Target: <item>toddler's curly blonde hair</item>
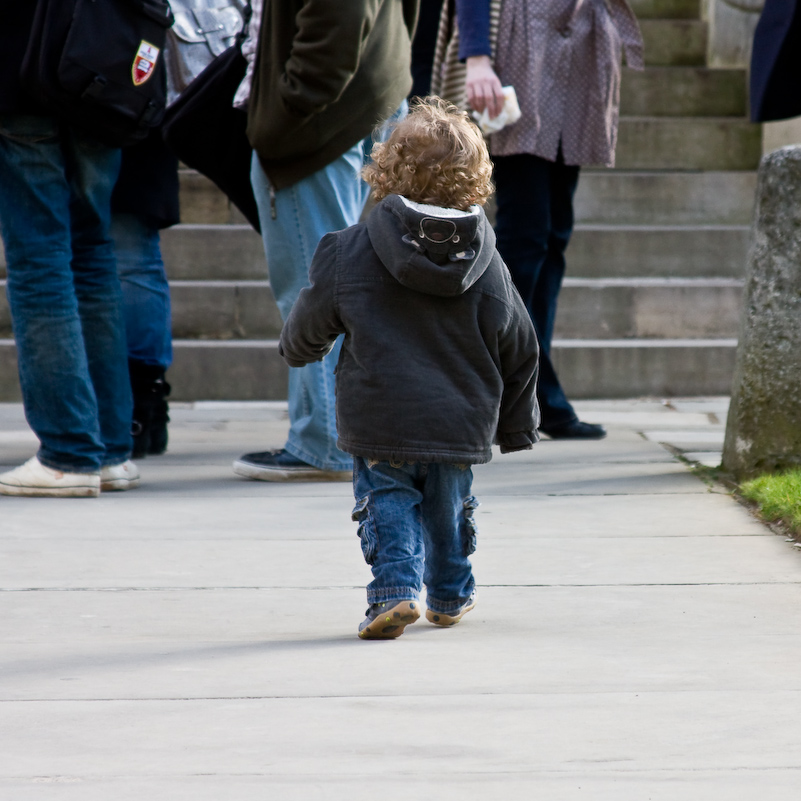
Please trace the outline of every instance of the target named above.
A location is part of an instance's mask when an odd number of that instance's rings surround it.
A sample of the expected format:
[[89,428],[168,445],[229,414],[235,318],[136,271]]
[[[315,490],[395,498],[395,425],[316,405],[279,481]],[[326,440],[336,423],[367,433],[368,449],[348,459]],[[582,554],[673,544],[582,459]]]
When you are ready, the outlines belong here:
[[494,190],[491,182],[492,166],[484,138],[465,112],[439,97],[432,96],[415,100],[407,117],[396,124],[387,140],[375,144],[372,150],[372,163],[363,168],[363,177],[372,188],[375,201],[392,194],[398,194],[416,202],[464,210],[474,204],[483,205]]

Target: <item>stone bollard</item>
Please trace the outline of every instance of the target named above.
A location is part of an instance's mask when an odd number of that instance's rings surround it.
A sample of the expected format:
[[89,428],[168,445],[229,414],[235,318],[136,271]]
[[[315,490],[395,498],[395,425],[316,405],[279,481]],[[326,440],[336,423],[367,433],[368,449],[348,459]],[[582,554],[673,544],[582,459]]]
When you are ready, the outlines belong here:
[[801,465],[801,146],[795,145],[767,153],[760,164],[738,347],[723,454],[723,469],[741,480],[758,474]]

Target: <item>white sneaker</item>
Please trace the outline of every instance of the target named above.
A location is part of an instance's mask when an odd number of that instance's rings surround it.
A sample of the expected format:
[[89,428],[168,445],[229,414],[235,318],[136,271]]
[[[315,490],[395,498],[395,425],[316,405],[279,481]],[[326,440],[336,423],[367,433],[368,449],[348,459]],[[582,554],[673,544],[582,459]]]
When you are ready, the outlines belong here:
[[122,491],[132,489],[138,486],[140,482],[140,474],[138,468],[130,459],[120,464],[102,467],[100,473],[100,489],[103,491]]
[[98,497],[100,493],[100,476],[98,472],[88,473],[69,473],[47,467],[40,462],[37,457],[33,457],[20,467],[0,475],[0,494],[19,496],[48,497]]

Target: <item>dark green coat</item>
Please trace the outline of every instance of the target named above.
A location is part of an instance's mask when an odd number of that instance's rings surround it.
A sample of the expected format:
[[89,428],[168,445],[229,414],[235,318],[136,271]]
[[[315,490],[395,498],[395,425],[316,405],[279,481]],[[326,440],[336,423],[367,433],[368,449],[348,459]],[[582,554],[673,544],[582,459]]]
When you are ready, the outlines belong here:
[[411,41],[420,0],[265,0],[254,79],[249,102],[248,136],[272,185],[278,189],[288,186],[328,165],[365,137],[397,109],[411,88],[410,57]]

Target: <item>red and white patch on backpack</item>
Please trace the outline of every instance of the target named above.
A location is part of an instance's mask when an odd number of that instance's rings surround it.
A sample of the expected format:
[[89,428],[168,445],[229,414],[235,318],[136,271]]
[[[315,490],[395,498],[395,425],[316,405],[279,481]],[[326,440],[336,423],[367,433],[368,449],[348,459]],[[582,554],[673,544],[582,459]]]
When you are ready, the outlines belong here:
[[132,66],[132,78],[135,86],[139,86],[145,83],[153,74],[160,51],[160,49],[142,39]]

